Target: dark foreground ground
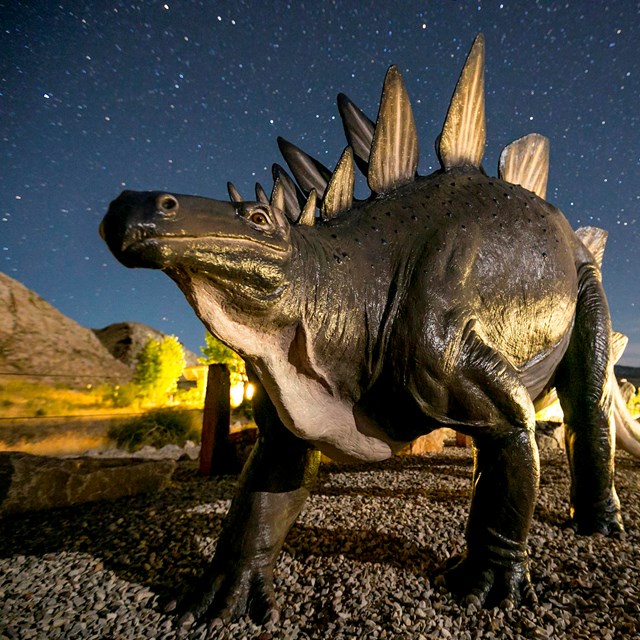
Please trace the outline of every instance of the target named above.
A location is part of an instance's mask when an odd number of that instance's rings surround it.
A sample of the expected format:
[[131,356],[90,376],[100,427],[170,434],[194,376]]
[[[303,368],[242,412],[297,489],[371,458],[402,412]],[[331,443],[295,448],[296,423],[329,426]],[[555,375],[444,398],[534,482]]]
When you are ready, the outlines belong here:
[[[568,473],[563,454],[550,452],[543,456],[541,492],[529,541],[533,576],[539,603],[534,609],[480,610],[459,606],[434,583],[439,565],[462,548],[471,474],[471,452],[447,448],[443,454],[398,458],[380,465],[353,468],[325,466],[317,489],[288,538],[276,569],[276,587],[283,619],[276,627],[259,627],[244,619],[213,633],[209,637],[249,639],[357,638],[420,639],[461,638],[640,638],[640,462],[618,453],[617,485],[628,531],[623,539],[581,538],[561,526],[567,515]],[[180,463],[172,487],[160,494],[0,520],[0,638],[38,639],[107,638],[173,638],[177,636],[174,619],[159,612],[158,597],[179,597],[210,556],[237,479],[233,477],[209,480],[198,477],[193,463]],[[192,630],[189,638],[207,637],[204,628]]]

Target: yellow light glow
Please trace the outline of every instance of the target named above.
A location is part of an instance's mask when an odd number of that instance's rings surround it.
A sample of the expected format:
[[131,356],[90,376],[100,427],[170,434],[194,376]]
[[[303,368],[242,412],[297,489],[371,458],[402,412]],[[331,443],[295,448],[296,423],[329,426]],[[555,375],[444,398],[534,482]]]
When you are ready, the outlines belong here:
[[552,404],[536,413],[536,420],[543,421],[547,421],[558,422],[562,423],[564,418],[563,412],[561,407],[559,401],[555,400]]
[[255,392],[255,387],[251,383],[247,383],[245,387],[244,395],[247,400],[251,400],[252,399]]
[[242,402],[244,397],[244,383],[239,383],[230,387],[230,402],[232,407],[235,408],[239,406]]

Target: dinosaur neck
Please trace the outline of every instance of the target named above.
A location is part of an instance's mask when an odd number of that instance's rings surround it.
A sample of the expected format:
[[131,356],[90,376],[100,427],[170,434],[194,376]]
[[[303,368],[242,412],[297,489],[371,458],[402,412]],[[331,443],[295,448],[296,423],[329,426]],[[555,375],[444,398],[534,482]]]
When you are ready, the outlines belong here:
[[289,307],[293,302],[288,291],[287,281],[283,279],[283,285],[268,296],[260,297],[253,296],[249,287],[240,283],[221,283],[219,279],[215,279],[204,273],[181,268],[173,268],[165,271],[177,284],[207,329],[217,338],[244,357],[251,358],[259,357],[271,348],[279,347],[290,327],[295,325],[298,309]]

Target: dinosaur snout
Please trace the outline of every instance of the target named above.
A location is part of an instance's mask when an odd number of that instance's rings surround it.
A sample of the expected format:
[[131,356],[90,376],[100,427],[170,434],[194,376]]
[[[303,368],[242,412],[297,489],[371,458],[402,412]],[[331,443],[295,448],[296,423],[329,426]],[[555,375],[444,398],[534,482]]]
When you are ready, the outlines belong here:
[[[149,207],[149,199],[146,195],[131,191],[123,191],[117,198],[110,203],[108,210],[100,225],[99,230],[101,236],[117,259],[126,266],[152,268],[156,266],[155,261],[149,259],[142,241],[153,238],[156,234],[156,226],[150,214],[155,210],[155,206]],[[177,208],[177,200],[171,196],[164,196],[163,206],[171,216],[171,210]]]

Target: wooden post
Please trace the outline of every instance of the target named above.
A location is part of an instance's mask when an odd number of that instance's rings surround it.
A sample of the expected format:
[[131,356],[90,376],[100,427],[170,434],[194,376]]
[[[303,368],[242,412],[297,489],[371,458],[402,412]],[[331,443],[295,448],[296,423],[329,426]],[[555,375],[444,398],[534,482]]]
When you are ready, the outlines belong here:
[[202,475],[221,475],[229,472],[235,457],[231,455],[229,439],[230,427],[230,378],[227,366],[220,364],[212,364],[208,366],[207,382],[204,407],[199,470]]
[[470,436],[463,434],[459,432],[456,432],[456,446],[461,447],[470,447],[472,443],[472,439]]

